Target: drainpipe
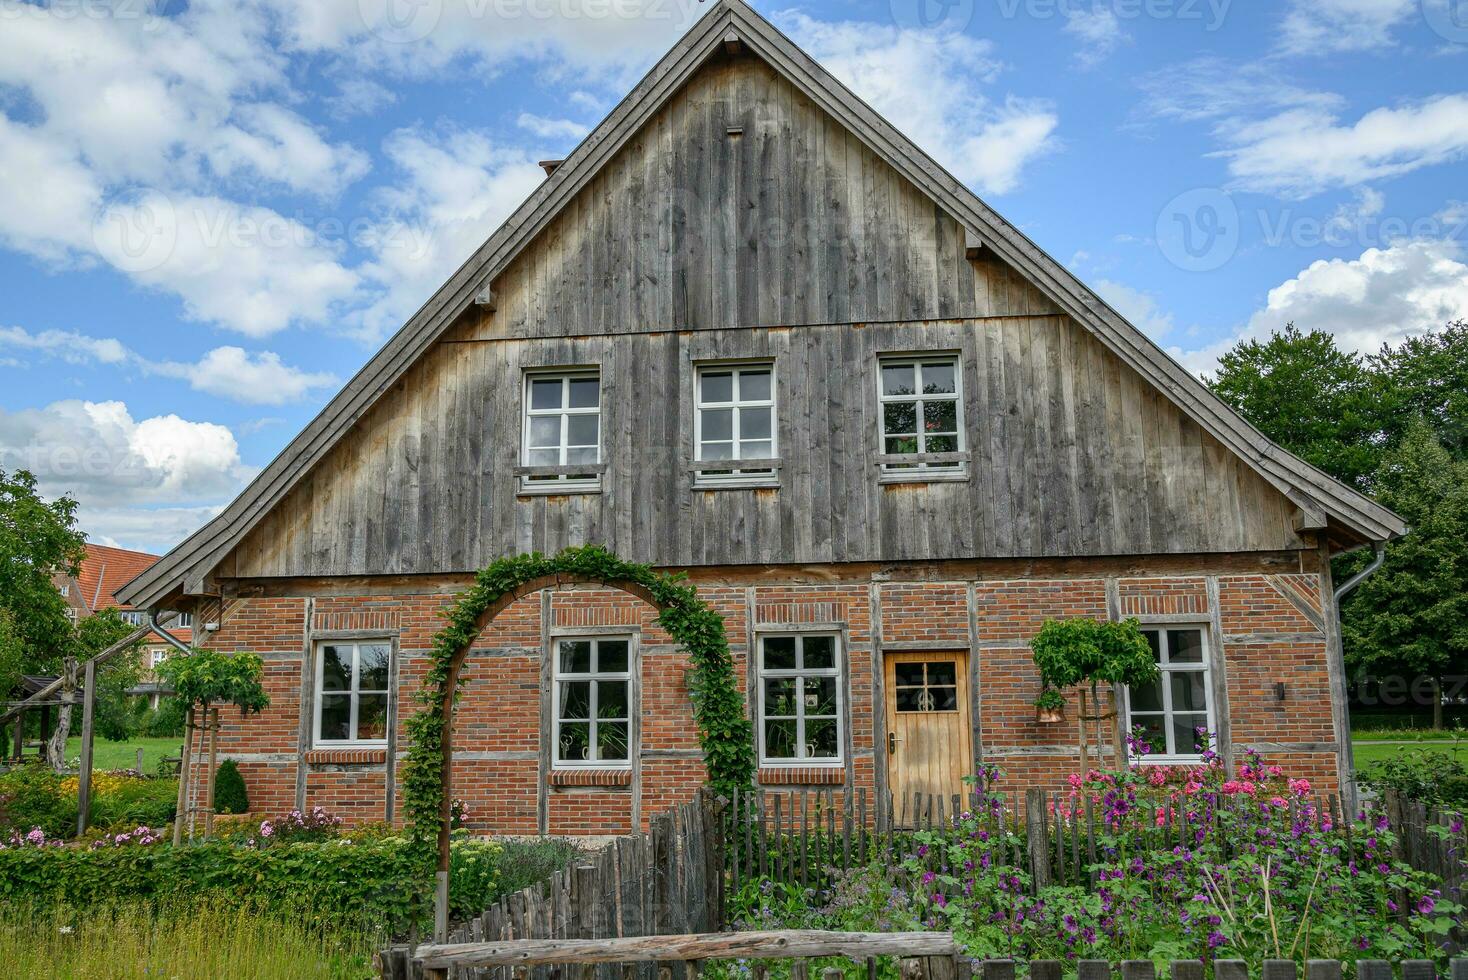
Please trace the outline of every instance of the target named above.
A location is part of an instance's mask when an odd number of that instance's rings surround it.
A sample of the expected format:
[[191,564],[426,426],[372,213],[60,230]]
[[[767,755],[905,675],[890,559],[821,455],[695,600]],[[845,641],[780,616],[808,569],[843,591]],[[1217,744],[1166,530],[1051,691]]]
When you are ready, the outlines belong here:
[[[1386,545],[1385,541],[1373,542],[1375,556],[1369,565],[1335,589],[1334,595],[1337,605],[1347,596],[1380,569],[1384,561]],[[1411,533],[1409,528],[1406,533]]]
[[[1339,681],[1338,696],[1342,699],[1340,711],[1347,712],[1345,720],[1337,730],[1337,737],[1343,741],[1342,752],[1349,776],[1342,788],[1343,799],[1348,809],[1348,816],[1354,816],[1359,806],[1359,790],[1355,781],[1356,765],[1348,718],[1348,687],[1342,640],[1340,602],[1379,570],[1385,559],[1386,541],[1373,542],[1375,556],[1368,566],[1334,589],[1333,594],[1331,652],[1336,659]],[[1322,549],[1322,560],[1329,563],[1328,549]]]
[[192,650],[159,623],[159,614],[157,608],[150,608],[148,612],[148,624],[157,635],[186,655],[191,654]]

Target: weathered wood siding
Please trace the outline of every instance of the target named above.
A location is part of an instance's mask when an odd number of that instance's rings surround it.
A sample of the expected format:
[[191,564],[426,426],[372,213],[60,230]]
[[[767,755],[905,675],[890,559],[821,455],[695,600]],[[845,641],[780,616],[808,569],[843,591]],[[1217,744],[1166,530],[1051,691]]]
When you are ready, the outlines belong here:
[[[966,256],[964,228],[759,61],[740,57],[702,70],[494,285],[495,309],[476,309],[403,378],[245,540],[221,570],[226,577],[464,571],[511,552],[600,541],[630,558],[668,565],[1226,552],[1299,548],[1289,503],[1007,265]],[[970,478],[965,482],[879,485],[876,358],[885,352],[961,351]],[[690,476],[694,364],[703,359],[767,357],[776,361],[781,482],[779,489],[695,491]],[[603,387],[604,492],[560,497],[516,496],[523,370],[554,365],[601,365]]]
[[[1223,552],[1299,548],[1288,502],[1066,317],[1018,317],[873,325],[664,332],[609,337],[455,342],[439,345],[333,455],[246,539],[227,574],[242,576],[357,574],[469,570],[509,552],[600,542],[631,558],[667,565]],[[879,485],[876,359],[880,353],[955,350],[962,354],[966,435],[972,458],[966,483]],[[701,359],[771,357],[776,364],[782,475],[779,489],[701,491],[691,486],[693,365]],[[515,495],[523,369],[558,364],[600,364],[603,378],[603,451],[609,466],[601,493],[551,497]]]
[[976,269],[965,257],[965,231],[959,223],[759,60],[743,58],[709,67],[695,78],[548,228],[494,287],[498,309],[472,326],[470,336],[578,336],[662,329],[711,329],[742,325],[795,325],[1057,312],[1042,293],[1006,266],[986,262]]

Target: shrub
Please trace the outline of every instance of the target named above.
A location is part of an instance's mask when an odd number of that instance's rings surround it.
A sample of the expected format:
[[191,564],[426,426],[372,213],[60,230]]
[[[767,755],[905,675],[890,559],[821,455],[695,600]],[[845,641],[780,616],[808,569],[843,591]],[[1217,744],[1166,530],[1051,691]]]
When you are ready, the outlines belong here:
[[91,823],[98,828],[111,829],[121,826],[132,828],[140,825],[161,826],[172,821],[176,813],[178,783],[176,779],[151,778],[136,778],[126,780],[105,791],[94,795],[91,807]]
[[572,841],[556,838],[528,838],[499,841],[501,851],[498,860],[500,894],[512,893],[546,880],[556,871],[562,870],[576,858],[581,849]]
[[184,733],[186,707],[178,697],[162,697],[158,709],[148,709],[140,720],[138,728],[141,734],[150,737],[183,737]]
[[[404,838],[283,844],[259,849],[219,840],[175,848],[163,840],[129,846],[77,847],[17,847],[0,849],[0,906],[24,905],[39,910],[66,908],[80,912],[125,903],[145,902],[160,908],[182,908],[227,901],[242,909],[295,917],[308,928],[382,926],[400,934],[424,903],[402,884],[416,873],[414,854]],[[475,916],[497,898],[500,846],[492,840],[456,840],[451,854],[450,905],[455,917]]]
[[68,793],[63,785],[64,779],[40,761],[32,761],[0,776],[0,827],[25,832],[37,826],[49,837],[64,836],[74,831],[77,812],[75,789]]
[[243,778],[234,760],[227,758],[219,767],[216,775],[214,799],[213,803],[216,814],[243,814],[249,811],[247,791]]
[[1360,783],[1378,792],[1394,791],[1404,799],[1431,805],[1468,806],[1468,765],[1447,753],[1436,751],[1404,752],[1395,757],[1372,764],[1360,772]]

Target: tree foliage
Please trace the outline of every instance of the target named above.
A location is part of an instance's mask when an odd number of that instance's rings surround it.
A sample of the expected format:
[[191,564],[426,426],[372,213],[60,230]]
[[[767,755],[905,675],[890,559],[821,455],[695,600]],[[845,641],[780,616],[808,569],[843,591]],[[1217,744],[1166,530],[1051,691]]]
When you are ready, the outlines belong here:
[[1316,467],[1362,491],[1369,490],[1370,478],[1379,464],[1384,420],[1378,382],[1362,357],[1339,350],[1332,335],[1321,331],[1303,333],[1290,323],[1283,330],[1264,341],[1250,340],[1241,342],[1220,358],[1220,370],[1208,383],[1215,393],[1269,437]]
[[1033,657],[1046,689],[1064,689],[1083,682],[1096,681],[1134,686],[1146,685],[1157,678],[1159,670],[1150,645],[1141,631],[1139,621],[1133,618],[1117,622],[1105,622],[1082,618],[1063,620],[1048,620],[1030,643]]
[[[114,741],[125,740],[135,733],[136,713],[132,705],[133,697],[126,693],[140,682],[142,675],[141,645],[134,645],[131,649],[110,659],[97,670],[94,709],[94,722],[97,734]],[[82,663],[114,645],[136,630],[135,626],[124,620],[116,609],[105,609],[78,621],[74,632],[71,654]],[[80,712],[74,712],[70,723],[75,731],[80,725]]]
[[76,501],[66,496],[47,502],[37,492],[35,476],[21,469],[10,474],[0,469],[0,607],[8,611],[12,629],[24,651],[25,671],[36,672],[54,670],[73,642],[73,627],[65,612],[66,604],[52,580],[59,573],[74,575],[84,555],[84,535],[76,528]]
[[1363,583],[1343,610],[1343,637],[1358,667],[1439,678],[1462,669],[1468,662],[1468,464],[1454,460],[1424,421],[1413,421],[1400,443],[1385,456],[1376,478],[1379,500],[1405,518],[1412,532],[1388,548],[1382,568]]
[[271,703],[262,685],[263,661],[257,654],[239,652],[232,655],[213,650],[195,649],[187,656],[171,656],[157,667],[157,674],[171,685],[176,695],[187,705],[199,705],[206,708],[213,705],[231,704],[239,707],[244,714],[260,712]]
[[1440,332],[1409,339],[1396,348],[1385,347],[1368,362],[1377,375],[1386,422],[1384,429],[1388,440],[1394,442],[1403,437],[1412,420],[1424,420],[1450,455],[1457,460],[1468,460],[1468,321],[1461,320],[1448,325]]

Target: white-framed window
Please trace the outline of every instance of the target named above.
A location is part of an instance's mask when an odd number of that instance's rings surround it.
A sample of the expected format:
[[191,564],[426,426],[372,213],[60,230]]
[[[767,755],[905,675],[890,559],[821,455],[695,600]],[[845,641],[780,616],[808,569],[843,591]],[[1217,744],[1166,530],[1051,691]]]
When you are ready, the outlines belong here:
[[769,468],[743,469],[722,466],[732,461],[775,459],[778,455],[776,402],[774,365],[769,362],[738,365],[714,364],[700,365],[696,371],[695,408],[695,433],[696,461],[710,465],[699,467],[699,481],[709,483],[736,482],[772,482],[776,471]]
[[65,598],[70,596],[71,587],[69,583],[64,583],[59,586],[60,595]]
[[[957,455],[964,451],[962,383],[960,361],[956,354],[883,357],[879,364],[879,398],[882,454],[889,457],[908,456]],[[966,469],[961,461],[907,463],[894,460],[883,463],[884,472],[918,472],[961,473]]]
[[632,700],[633,641],[629,636],[599,637],[576,636],[557,639],[553,704],[555,766],[559,768],[595,767],[602,768],[629,768],[634,707]]
[[124,622],[134,626],[143,626],[147,621],[146,613],[139,610],[126,610],[119,613],[121,620]]
[[192,613],[179,612],[175,614],[175,618],[167,623],[165,628],[191,628],[192,624]]
[[768,634],[760,636],[758,674],[760,762],[766,766],[796,765],[805,766],[842,764],[845,713],[842,694],[841,653],[839,636],[827,633],[806,634]]
[[385,640],[361,641],[328,640],[317,644],[314,726],[314,745],[355,744],[380,745],[386,742],[389,703],[389,683],[391,667],[391,643]]
[[[527,468],[546,467],[562,468],[562,472],[526,474],[522,480],[522,488],[555,490],[599,488],[601,455],[600,398],[600,372],[592,369],[554,372],[544,371],[528,372],[525,379],[521,464]],[[588,466],[584,473],[564,468]]]
[[167,656],[167,650],[155,649],[150,652],[149,660],[151,668],[156,668],[163,663]]
[[64,614],[69,621],[74,624],[78,621],[78,611],[76,607],[68,606],[64,610]]
[[1144,626],[1143,631],[1161,668],[1158,680],[1144,687],[1129,688],[1127,694],[1129,729],[1139,729],[1153,752],[1143,758],[1157,761],[1196,760],[1202,751],[1198,730],[1215,731],[1210,672],[1211,668],[1207,628],[1202,626]]

